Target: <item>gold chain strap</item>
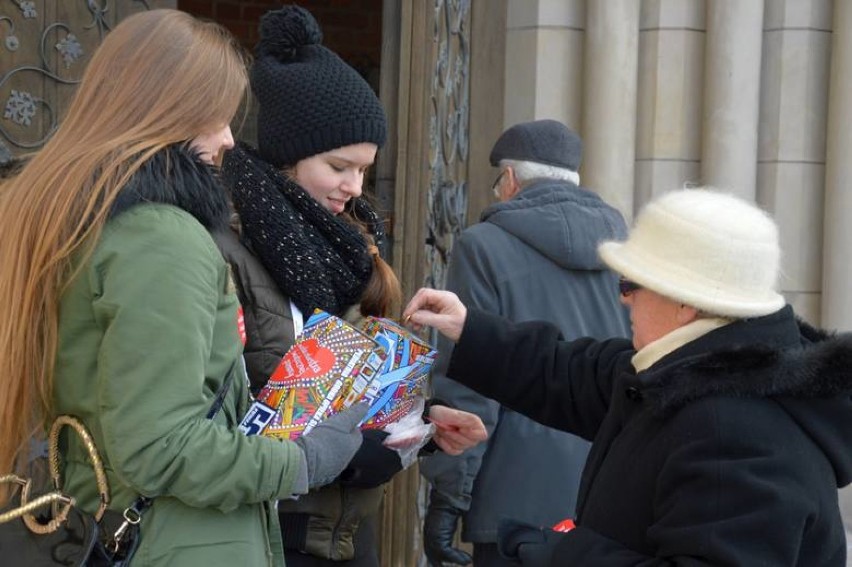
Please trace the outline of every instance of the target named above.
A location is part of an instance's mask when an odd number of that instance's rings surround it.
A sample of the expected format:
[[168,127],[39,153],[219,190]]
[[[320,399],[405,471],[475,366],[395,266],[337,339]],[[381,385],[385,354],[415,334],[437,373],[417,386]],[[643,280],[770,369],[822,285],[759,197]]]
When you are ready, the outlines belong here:
[[[58,491],[52,492],[38,497],[29,501],[29,493],[32,482],[28,479],[24,479],[13,474],[0,476],[0,484],[15,483],[21,485],[21,505],[14,509],[0,514],[0,524],[19,518],[22,518],[28,529],[37,534],[48,534],[56,530],[66,519],[71,507],[76,503],[74,499],[66,496]],[[51,503],[54,507],[53,517],[47,524],[43,524],[36,520],[32,513],[36,510]],[[61,508],[56,504],[62,504]]]
[[[0,476],[0,483],[15,483],[21,486],[20,506],[12,510],[0,514],[0,524],[18,518],[22,519],[30,531],[37,534],[53,533],[66,520],[71,508],[75,502],[74,498],[64,495],[61,489],[61,459],[58,447],[60,430],[66,426],[71,427],[78,435],[87,451],[95,474],[100,500],[99,506],[94,515],[95,521],[100,521],[110,501],[108,482],[98,451],[90,435],[83,424],[72,416],[64,415],[56,418],[51,427],[48,438],[48,460],[55,491],[29,500],[31,481],[12,474]],[[33,511],[49,504],[53,506],[52,520],[45,524],[40,522],[33,516]]]
[[69,426],[76,432],[82,441],[88,453],[95,474],[100,500],[99,506],[94,515],[95,521],[100,521],[110,501],[108,481],[97,449],[89,433],[80,421],[70,415],[63,415],[57,417],[51,427],[48,439],[48,459],[55,488],[60,489],[61,459],[58,448],[59,434],[63,426]]

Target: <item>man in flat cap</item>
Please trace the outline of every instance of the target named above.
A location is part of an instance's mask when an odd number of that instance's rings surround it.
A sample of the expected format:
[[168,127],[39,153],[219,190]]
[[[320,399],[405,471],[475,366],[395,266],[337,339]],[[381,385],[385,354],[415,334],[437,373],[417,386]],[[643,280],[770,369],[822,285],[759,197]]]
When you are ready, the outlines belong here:
[[[576,133],[556,120],[538,120],[514,125],[501,135],[492,149],[489,162],[500,170],[492,188],[499,202],[484,209],[479,223],[464,231],[454,245],[445,286],[468,305],[518,321],[546,320],[558,325],[566,338],[628,336],[630,327],[624,308],[619,302],[617,278],[598,258],[597,247],[601,241],[626,239],[627,228],[622,215],[593,192],[580,188],[579,169],[583,144]],[[478,566],[516,565],[501,557],[497,549],[497,525],[502,516],[548,527],[573,516],[580,476],[590,444],[577,437],[542,426],[447,378],[444,374],[454,345],[442,336],[433,381],[433,396],[459,408],[479,414],[489,430],[489,441],[457,457],[436,454],[421,461],[421,472],[431,483],[430,500],[424,527],[425,552],[432,565],[473,563]],[[452,545],[459,519],[464,517],[462,539],[473,543],[473,558]]]

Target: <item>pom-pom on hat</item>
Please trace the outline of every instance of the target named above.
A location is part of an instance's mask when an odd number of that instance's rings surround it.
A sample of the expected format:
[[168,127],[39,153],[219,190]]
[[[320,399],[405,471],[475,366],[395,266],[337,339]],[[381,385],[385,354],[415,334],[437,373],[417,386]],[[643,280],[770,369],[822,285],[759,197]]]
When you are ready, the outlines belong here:
[[712,314],[736,318],[745,318],[766,315],[783,307],[786,301],[776,290],[780,260],[780,251],[777,226],[770,216],[753,204],[734,196],[704,188],[672,191],[648,203],[639,214],[627,242],[605,242],[598,247],[601,258],[610,268],[646,288],[664,296]]
[[366,81],[351,67],[330,50],[321,45],[322,33],[314,17],[306,9],[293,5],[265,13],[260,22],[260,40],[256,48],[256,59],[251,72],[251,85],[258,102],[257,129],[259,155],[276,167],[292,166],[302,159],[347,145],[369,142],[381,147],[386,139],[386,118],[379,99]]

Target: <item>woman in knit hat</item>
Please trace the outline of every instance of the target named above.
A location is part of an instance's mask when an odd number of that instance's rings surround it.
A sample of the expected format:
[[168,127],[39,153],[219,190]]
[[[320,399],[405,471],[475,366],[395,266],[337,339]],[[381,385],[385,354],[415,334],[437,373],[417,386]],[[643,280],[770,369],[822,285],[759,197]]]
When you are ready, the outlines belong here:
[[580,486],[575,528],[565,533],[507,521],[500,529],[500,550],[527,565],[770,565],[843,567],[846,563],[846,543],[838,502],[838,490],[852,481],[852,336],[826,334],[798,320],[776,289],[780,259],[777,227],[770,217],[751,203],[709,189],[686,189],[661,196],[643,208],[627,241],[604,243],[599,250],[602,260],[621,275],[621,300],[630,310],[634,339],[562,341],[556,328],[539,322],[515,325],[462,305],[452,293],[421,289],[404,311],[416,325],[432,325],[456,343],[447,375],[545,424],[594,440]]
[[[399,281],[378,252],[384,237],[383,222],[362,194],[364,179],[386,137],[386,117],[380,102],[366,80],[321,43],[322,35],[311,13],[294,5],[267,13],[260,22],[260,38],[250,82],[258,103],[258,149],[241,144],[224,156],[223,172],[239,222],[239,235],[231,230],[217,235],[217,241],[232,269],[244,309],[247,338],[244,355],[253,390],[261,389],[294,341],[305,319],[317,308],[354,322],[364,316],[390,316],[398,311],[401,295]],[[378,566],[374,518],[384,492],[382,485],[402,468],[397,452],[382,446],[383,431],[365,431],[363,445],[336,482],[294,500],[281,500],[278,505],[287,566],[316,565]],[[431,406],[431,417],[459,426],[459,432],[440,431],[435,440],[442,449],[455,454],[483,439],[486,431],[477,416],[442,406]]]

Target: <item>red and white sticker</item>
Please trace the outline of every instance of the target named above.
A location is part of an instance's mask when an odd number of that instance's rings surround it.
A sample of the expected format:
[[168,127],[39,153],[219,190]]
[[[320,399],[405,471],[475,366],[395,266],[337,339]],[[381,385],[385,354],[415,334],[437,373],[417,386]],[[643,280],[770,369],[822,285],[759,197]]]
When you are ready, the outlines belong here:
[[243,307],[239,305],[237,313],[237,328],[240,339],[243,346],[245,346],[247,342],[247,336],[244,315]]
[[568,532],[575,528],[576,526],[573,520],[569,518],[561,521],[555,525],[554,525],[552,529],[557,532]]

